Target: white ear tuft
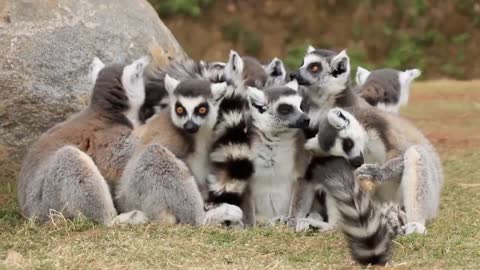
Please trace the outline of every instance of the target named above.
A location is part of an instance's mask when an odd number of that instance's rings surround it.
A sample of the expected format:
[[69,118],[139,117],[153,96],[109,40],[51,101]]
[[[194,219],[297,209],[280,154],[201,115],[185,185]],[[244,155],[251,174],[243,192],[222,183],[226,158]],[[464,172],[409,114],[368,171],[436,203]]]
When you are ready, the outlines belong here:
[[266,67],[265,65],[265,69],[266,73],[270,76],[279,77],[281,77],[284,81],[286,77],[286,70],[283,61],[275,57]]
[[311,138],[307,140],[304,146],[307,151],[318,152],[320,152],[321,149],[319,143],[318,134],[314,136],[316,137]]
[[293,80],[289,82],[285,85],[285,86],[295,91],[298,91],[298,87],[299,87],[297,80]]
[[362,67],[358,66],[357,69],[356,77],[356,81],[357,85],[361,86],[362,85],[365,83],[369,75],[370,75],[370,71]]
[[146,56],[142,57],[133,62],[132,65],[134,66],[135,74],[134,73],[135,78],[139,78],[144,75],[143,74],[145,68],[150,62],[150,57]]
[[244,65],[243,59],[240,56],[236,51],[232,50],[231,50],[229,55],[229,59],[226,65],[228,72],[230,72],[232,76],[237,77],[243,73]]
[[331,66],[334,68],[336,75],[335,77],[339,75],[346,74],[348,75],[350,70],[350,66],[349,57],[345,49],[332,58],[331,62]]
[[90,83],[95,83],[98,77],[99,72],[105,67],[105,65],[98,57],[94,57],[89,69],[88,80],[89,78]]
[[253,104],[257,105],[258,106],[265,106],[267,102],[266,103],[266,98],[264,92],[254,87],[248,87],[247,92],[248,90],[248,96]]
[[349,118],[350,114],[342,109],[341,109],[337,107],[330,110],[329,111],[327,115],[327,119],[330,124],[331,125],[335,128],[339,130],[343,129],[349,126],[350,122]]
[[180,82],[177,80],[171,77],[167,74],[165,76],[164,82],[165,88],[169,94],[170,95],[172,95],[174,91],[177,87]]
[[215,101],[221,98],[225,95],[227,88],[227,83],[225,82],[221,82],[223,83],[219,83],[211,84],[211,91]]
[[307,54],[310,53],[311,53],[316,50],[312,45],[308,45],[307,50]]
[[411,79],[413,80],[419,77],[422,73],[420,69],[411,69],[404,71],[404,72],[408,74]]

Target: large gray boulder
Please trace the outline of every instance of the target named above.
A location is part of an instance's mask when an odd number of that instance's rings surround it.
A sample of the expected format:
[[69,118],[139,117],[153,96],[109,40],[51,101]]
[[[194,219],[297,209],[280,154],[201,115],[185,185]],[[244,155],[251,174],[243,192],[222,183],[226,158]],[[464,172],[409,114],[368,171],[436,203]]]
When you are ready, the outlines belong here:
[[155,11],[146,0],[54,0],[42,1],[20,0],[0,0],[0,181],[14,177],[21,159],[28,145],[43,132],[55,124],[64,120],[74,112],[81,110],[88,102],[91,87],[87,78],[88,68],[95,55],[106,63],[130,61],[160,47],[166,48],[178,55],[183,55],[183,51],[171,33],[161,21]]

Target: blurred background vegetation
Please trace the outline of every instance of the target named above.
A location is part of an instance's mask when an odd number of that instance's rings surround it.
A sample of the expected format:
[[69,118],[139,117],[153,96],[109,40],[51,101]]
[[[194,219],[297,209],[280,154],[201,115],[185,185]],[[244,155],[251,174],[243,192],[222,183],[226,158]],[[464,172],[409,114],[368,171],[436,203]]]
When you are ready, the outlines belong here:
[[189,55],[195,59],[216,60],[225,60],[230,48],[234,48],[241,53],[257,57],[265,62],[276,56],[282,58],[290,68],[298,67],[304,54],[307,43],[319,48],[330,48],[336,50],[347,48],[354,67],[360,65],[370,68],[389,67],[403,69],[417,67],[424,71],[422,78],[449,77],[459,79],[480,78],[480,66],[476,61],[480,54],[477,42],[480,42],[480,0],[451,0],[447,1],[427,0],[240,0],[149,0]]

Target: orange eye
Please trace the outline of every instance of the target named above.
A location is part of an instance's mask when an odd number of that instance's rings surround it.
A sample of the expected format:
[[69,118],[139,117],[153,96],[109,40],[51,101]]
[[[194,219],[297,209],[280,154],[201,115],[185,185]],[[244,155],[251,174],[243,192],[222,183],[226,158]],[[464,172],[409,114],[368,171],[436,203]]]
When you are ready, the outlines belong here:
[[207,112],[207,108],[205,107],[201,107],[198,109],[198,113],[202,115],[206,114]]
[[179,116],[180,115],[184,113],[184,108],[179,106],[180,107],[176,107],[176,112]]
[[319,67],[317,64],[314,64],[310,66],[310,71],[314,73],[318,72],[320,68]]

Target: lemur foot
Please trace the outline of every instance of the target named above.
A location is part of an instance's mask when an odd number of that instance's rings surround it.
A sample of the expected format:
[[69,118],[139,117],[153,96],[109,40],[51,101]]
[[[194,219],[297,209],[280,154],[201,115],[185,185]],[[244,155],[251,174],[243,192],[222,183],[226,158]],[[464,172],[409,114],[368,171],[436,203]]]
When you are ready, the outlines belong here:
[[333,230],[335,229],[335,225],[328,223],[323,221],[322,217],[319,215],[312,214],[307,217],[308,218],[289,219],[288,224],[289,226],[294,228],[296,232],[304,232],[309,230],[310,229],[322,231],[326,231]]
[[244,226],[242,221],[243,217],[243,213],[241,209],[234,205],[226,204],[222,204],[217,207],[212,209],[211,209],[206,212],[206,216],[203,224],[216,225],[224,225],[231,228],[241,228]]
[[355,170],[354,174],[361,187],[364,191],[371,191],[383,181],[382,174],[382,169],[379,165],[375,164],[363,164],[362,166]]
[[111,224],[112,226],[119,225],[138,225],[147,223],[149,220],[145,213],[141,211],[137,210],[134,210],[129,212],[123,213],[117,216],[113,219]]
[[405,235],[407,235],[415,233],[422,234],[426,234],[426,228],[422,223],[416,222],[409,222],[404,226],[402,227],[405,233]]

